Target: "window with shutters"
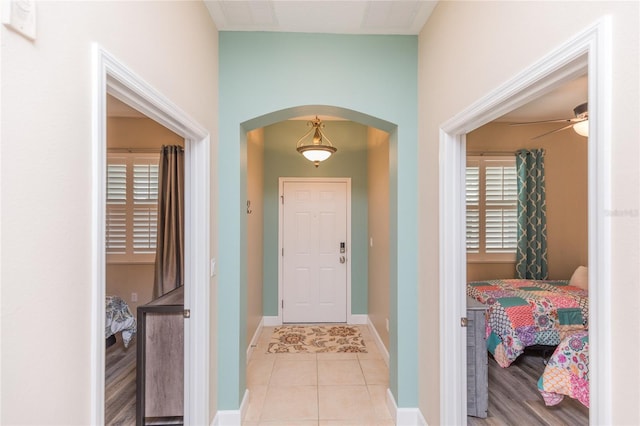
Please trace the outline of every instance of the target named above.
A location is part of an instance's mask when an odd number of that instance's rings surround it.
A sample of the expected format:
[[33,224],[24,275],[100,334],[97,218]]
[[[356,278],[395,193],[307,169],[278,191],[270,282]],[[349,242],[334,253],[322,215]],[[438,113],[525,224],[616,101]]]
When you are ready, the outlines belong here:
[[467,160],[466,173],[466,236],[467,260],[471,262],[515,262],[515,256],[517,241],[517,179],[515,157],[468,156]]
[[157,222],[158,182],[158,170],[159,154],[151,154],[122,153],[115,154],[110,153],[107,158],[106,219],[106,245],[107,263],[153,263],[155,258]]

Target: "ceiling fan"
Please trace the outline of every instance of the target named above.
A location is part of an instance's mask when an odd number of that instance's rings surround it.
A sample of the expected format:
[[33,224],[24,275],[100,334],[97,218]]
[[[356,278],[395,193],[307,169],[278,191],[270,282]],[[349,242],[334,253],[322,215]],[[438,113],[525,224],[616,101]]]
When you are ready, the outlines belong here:
[[562,131],[573,127],[574,131],[582,136],[588,137],[588,105],[586,102],[577,106],[573,109],[575,117],[567,119],[560,119],[536,121],[531,122],[513,123],[509,126],[517,126],[537,124],[548,123],[566,123],[566,125],[562,127],[542,134],[532,138],[532,140],[538,139],[548,135]]

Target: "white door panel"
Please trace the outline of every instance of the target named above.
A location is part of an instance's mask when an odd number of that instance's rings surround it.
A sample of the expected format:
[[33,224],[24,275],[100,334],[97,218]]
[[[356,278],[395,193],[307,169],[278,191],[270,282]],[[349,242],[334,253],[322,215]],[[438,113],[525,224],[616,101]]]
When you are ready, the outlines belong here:
[[283,186],[284,192],[283,239],[283,322],[346,322],[347,280],[347,272],[346,263],[340,263],[340,256],[346,257],[348,253],[340,254],[340,242],[347,242],[347,190],[345,182],[285,182]]

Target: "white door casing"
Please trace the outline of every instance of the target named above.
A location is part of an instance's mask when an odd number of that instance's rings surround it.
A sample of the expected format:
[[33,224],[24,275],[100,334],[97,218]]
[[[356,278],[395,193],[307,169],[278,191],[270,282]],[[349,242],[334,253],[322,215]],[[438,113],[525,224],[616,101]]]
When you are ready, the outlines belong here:
[[589,370],[591,403],[589,415],[591,424],[612,424],[611,377],[611,334],[608,328],[611,323],[611,257],[610,224],[606,215],[610,208],[610,178],[611,160],[609,150],[611,143],[611,18],[607,16],[599,20],[552,51],[543,58],[445,122],[440,127],[440,351],[441,357],[440,380],[440,421],[444,424],[466,424],[466,351],[466,332],[460,326],[460,318],[465,316],[466,298],[465,294],[466,254],[464,239],[464,174],[466,134],[560,85],[581,75],[588,74],[589,94],[588,182],[589,248],[589,264],[590,360]]
[[105,234],[104,230],[106,158],[106,99],[107,92],[185,139],[185,282],[184,307],[192,312],[184,328],[184,424],[207,424],[209,420],[209,314],[210,196],[210,137],[208,131],[121,62],[95,43],[93,53],[92,146],[93,150],[92,177],[93,206],[92,219],[93,248],[92,252],[91,385],[91,424],[104,424],[105,352],[104,348],[105,296]]
[[349,243],[348,238],[348,188],[351,183],[346,180],[308,180],[288,180],[281,183],[281,276],[282,280],[280,306],[283,322],[290,323],[347,322],[348,284]]

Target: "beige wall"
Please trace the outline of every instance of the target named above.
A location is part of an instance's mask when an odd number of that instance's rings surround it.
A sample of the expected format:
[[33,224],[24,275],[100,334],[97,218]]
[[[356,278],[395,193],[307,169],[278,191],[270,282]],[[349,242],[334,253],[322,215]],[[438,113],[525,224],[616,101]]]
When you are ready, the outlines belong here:
[[432,346],[439,341],[439,254],[438,250],[439,156],[439,129],[440,125],[517,74],[604,15],[612,17],[612,136],[610,149],[612,158],[611,197],[613,211],[628,211],[632,214],[611,217],[612,277],[611,283],[612,323],[603,327],[610,327],[615,361],[612,365],[612,412],[614,424],[640,424],[639,400],[640,368],[636,358],[640,348],[639,340],[627,336],[640,336],[640,322],[627,320],[637,314],[640,288],[637,284],[640,253],[640,229],[637,214],[639,207],[638,183],[640,176],[637,164],[640,152],[638,146],[640,108],[639,83],[639,6],[637,2],[581,2],[578,9],[575,2],[440,2],[419,37],[419,154],[420,240],[419,301],[420,305],[419,354],[420,409],[429,424],[440,424],[440,353]]
[[[153,300],[154,272],[154,264],[106,264],[106,294],[119,296],[126,301],[129,306],[132,313],[137,317],[137,308]],[[132,297],[132,293],[136,293],[137,297],[137,301],[133,301]]]
[[[163,94],[212,134],[212,164],[216,158],[217,100],[217,32],[202,2],[37,2],[37,40],[33,42],[0,25],[2,77],[1,121],[2,155],[0,159],[2,221],[1,248],[1,333],[2,339],[1,424],[44,424],[85,425],[91,423],[91,337],[96,332],[91,325],[92,287],[92,79],[92,44],[97,43]],[[211,360],[210,419],[215,414],[217,395],[216,357],[214,349]],[[215,315],[211,315],[211,345],[215,350],[216,332]],[[211,306],[216,306],[215,291],[211,291]],[[212,215],[211,232],[217,228]],[[213,257],[217,247],[212,241]]]
[[[587,265],[588,258],[587,193],[587,140],[570,129],[535,140],[530,138],[560,127],[556,124],[549,124],[513,127],[503,123],[491,123],[467,134],[467,152],[514,152],[519,149],[545,149],[545,180],[546,186],[548,267],[550,279],[569,279],[576,268],[581,265]],[[467,281],[515,277],[515,264],[475,263],[467,263]]]
[[107,120],[107,149],[116,148],[149,149],[157,149],[159,153],[162,145],[175,145],[184,146],[184,139],[151,119],[147,118],[111,117]]
[[386,323],[389,317],[390,292],[389,283],[389,134],[383,131],[369,127],[367,138],[367,149],[368,209],[368,217],[369,237],[373,242],[368,251],[368,311],[369,317],[385,346],[389,351],[389,334]]
[[[161,149],[162,145],[177,145],[184,146],[184,139],[149,118],[110,117],[107,121],[107,148],[148,149]],[[154,263],[138,264],[114,263],[106,263],[106,295],[118,295],[127,302],[133,314],[137,317],[137,307],[145,304],[153,300],[154,268]],[[133,301],[132,293],[137,293],[137,301]]]
[[264,139],[264,129],[261,128],[247,133],[247,198],[251,203],[250,208],[252,212],[247,214],[247,335],[247,345],[249,345],[263,317],[263,215],[264,211],[263,206],[264,189],[263,178]]

